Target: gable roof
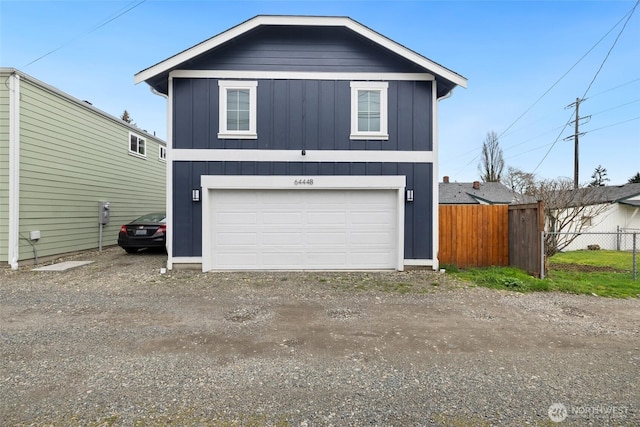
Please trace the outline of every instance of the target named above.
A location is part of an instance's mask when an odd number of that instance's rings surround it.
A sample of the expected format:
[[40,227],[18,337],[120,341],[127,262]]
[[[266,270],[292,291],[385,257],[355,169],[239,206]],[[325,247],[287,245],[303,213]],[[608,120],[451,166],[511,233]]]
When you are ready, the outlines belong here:
[[621,203],[636,206],[640,206],[640,200],[628,200],[640,196],[640,183],[629,183],[624,185],[614,186],[608,186],[586,187],[580,190],[588,193],[589,199],[593,204],[600,203]]
[[425,69],[448,82],[449,89],[442,96],[451,91],[456,85],[466,87],[467,82],[466,78],[443,66],[405,47],[359,23],[347,17],[293,16],[259,15],[168,58],[135,74],[134,79],[135,84],[166,74],[183,64],[261,26],[301,26],[344,27],[352,31],[382,47]]
[[474,188],[474,183],[443,182],[445,183],[439,183],[439,204],[511,204],[517,201],[516,194],[506,186],[499,182],[486,182],[478,183],[478,189]]

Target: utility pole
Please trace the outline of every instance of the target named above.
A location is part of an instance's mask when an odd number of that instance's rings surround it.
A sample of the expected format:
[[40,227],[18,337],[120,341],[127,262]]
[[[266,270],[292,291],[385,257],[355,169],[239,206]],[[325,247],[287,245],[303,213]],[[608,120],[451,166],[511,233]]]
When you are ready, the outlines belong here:
[[580,120],[585,119],[590,119],[591,116],[579,117],[579,107],[581,102],[585,101],[585,99],[576,98],[576,101],[573,103],[568,105],[566,108],[571,108],[575,106],[575,120],[571,123],[574,123],[575,127],[574,134],[568,137],[564,138],[564,140],[568,140],[573,139],[574,141],[574,189],[577,189],[579,185],[579,137],[584,135],[586,133],[579,133],[579,126]]

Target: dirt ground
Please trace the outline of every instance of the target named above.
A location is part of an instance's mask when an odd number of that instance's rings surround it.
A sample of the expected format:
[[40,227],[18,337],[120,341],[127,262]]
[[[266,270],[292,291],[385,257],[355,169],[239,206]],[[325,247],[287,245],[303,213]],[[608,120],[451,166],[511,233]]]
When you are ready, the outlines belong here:
[[640,419],[640,302],[636,299],[625,300],[555,293],[524,294],[479,288],[430,271],[346,273],[289,272],[219,273],[176,271],[160,274],[167,255],[155,252],[128,255],[116,247],[100,253],[87,253],[70,258],[96,261],[89,265],[59,273],[3,270],[0,274],[0,332],[2,340],[0,380],[4,396],[0,405],[0,418],[14,425],[112,419],[123,425],[146,420],[155,425],[173,416],[183,424],[201,425],[201,420],[230,422],[259,416],[265,426],[286,418],[290,425],[455,425],[528,424],[549,425],[549,406],[561,402],[567,410],[565,421],[576,425],[593,424],[635,425]]

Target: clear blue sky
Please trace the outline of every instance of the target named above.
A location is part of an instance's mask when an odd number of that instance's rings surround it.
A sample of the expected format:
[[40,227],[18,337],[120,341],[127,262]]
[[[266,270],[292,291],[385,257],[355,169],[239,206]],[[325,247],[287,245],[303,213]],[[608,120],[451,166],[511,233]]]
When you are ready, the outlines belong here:
[[[573,177],[573,142],[562,140],[573,133],[573,124],[562,130],[574,111],[565,107],[584,95],[604,60],[604,64],[580,107],[581,116],[591,115],[590,121],[581,125],[581,131],[588,132],[580,139],[580,182],[588,182],[596,166],[606,167],[611,184],[622,184],[640,170],[640,5],[631,18],[610,54],[606,57],[636,1],[330,1],[169,1],[154,0],[100,1],[14,1],[0,0],[0,66],[16,68],[118,117],[126,108],[139,127],[166,138],[166,100],[151,93],[146,84],[133,85],[133,74],[259,14],[332,15],[348,16],[468,78],[468,89],[456,88],[452,97],[440,103],[440,176],[449,175],[454,182],[478,180],[479,153],[488,131],[499,133],[506,164],[536,174],[541,178]],[[566,76],[544,96],[538,99],[567,72]],[[53,50],[57,50],[34,63],[28,64]],[[131,6],[132,10],[108,22]]]

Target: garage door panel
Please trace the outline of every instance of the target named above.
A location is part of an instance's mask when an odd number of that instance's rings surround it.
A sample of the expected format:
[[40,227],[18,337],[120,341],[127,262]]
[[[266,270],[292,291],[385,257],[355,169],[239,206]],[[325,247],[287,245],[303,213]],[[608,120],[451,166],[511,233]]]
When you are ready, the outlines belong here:
[[286,270],[307,269],[375,269],[393,268],[397,266],[398,243],[397,190],[316,190],[312,189],[288,190],[213,190],[209,194],[211,216],[210,263],[213,269],[282,269]]
[[306,242],[311,245],[321,245],[334,247],[339,246],[344,246],[347,242],[347,234],[344,230],[343,232],[308,232]]
[[216,239],[218,244],[227,246],[248,245],[256,245],[258,242],[258,233],[254,232],[238,232],[234,233],[228,232],[221,232],[216,234]]
[[385,232],[353,232],[352,230],[351,235],[352,241],[354,246],[374,245],[378,245],[382,246],[387,247],[389,241],[395,237],[393,231]]
[[262,244],[272,246],[274,245],[285,246],[292,246],[296,245],[301,247],[304,244],[303,239],[303,233],[299,232],[261,232],[262,240]]
[[333,251],[329,252],[316,250],[312,250],[307,253],[306,260],[306,264],[307,268],[321,268],[325,269],[336,268],[346,268],[348,264],[348,254],[345,252],[337,252]]
[[353,212],[350,218],[351,224],[358,225],[371,225],[376,224],[385,226],[391,224],[395,217],[391,212],[372,211],[370,212],[358,211],[360,212]]
[[352,252],[351,257],[351,261],[353,264],[361,266],[363,268],[374,268],[388,261],[388,254],[385,252]]
[[274,253],[263,253],[262,264],[264,268],[275,269],[294,269],[298,266],[302,264],[304,260],[303,255],[299,252],[276,252]]
[[347,216],[344,211],[340,212],[336,211],[332,212],[331,211],[323,212],[312,212],[307,212],[306,221],[308,225],[340,225],[344,226],[347,221]]
[[252,212],[234,211],[220,211],[216,216],[216,222],[220,225],[234,225],[257,224],[258,222],[258,215]]
[[302,224],[303,218],[302,213],[298,212],[284,211],[268,211],[262,213],[262,223],[267,225],[274,224],[282,224],[293,225]]

